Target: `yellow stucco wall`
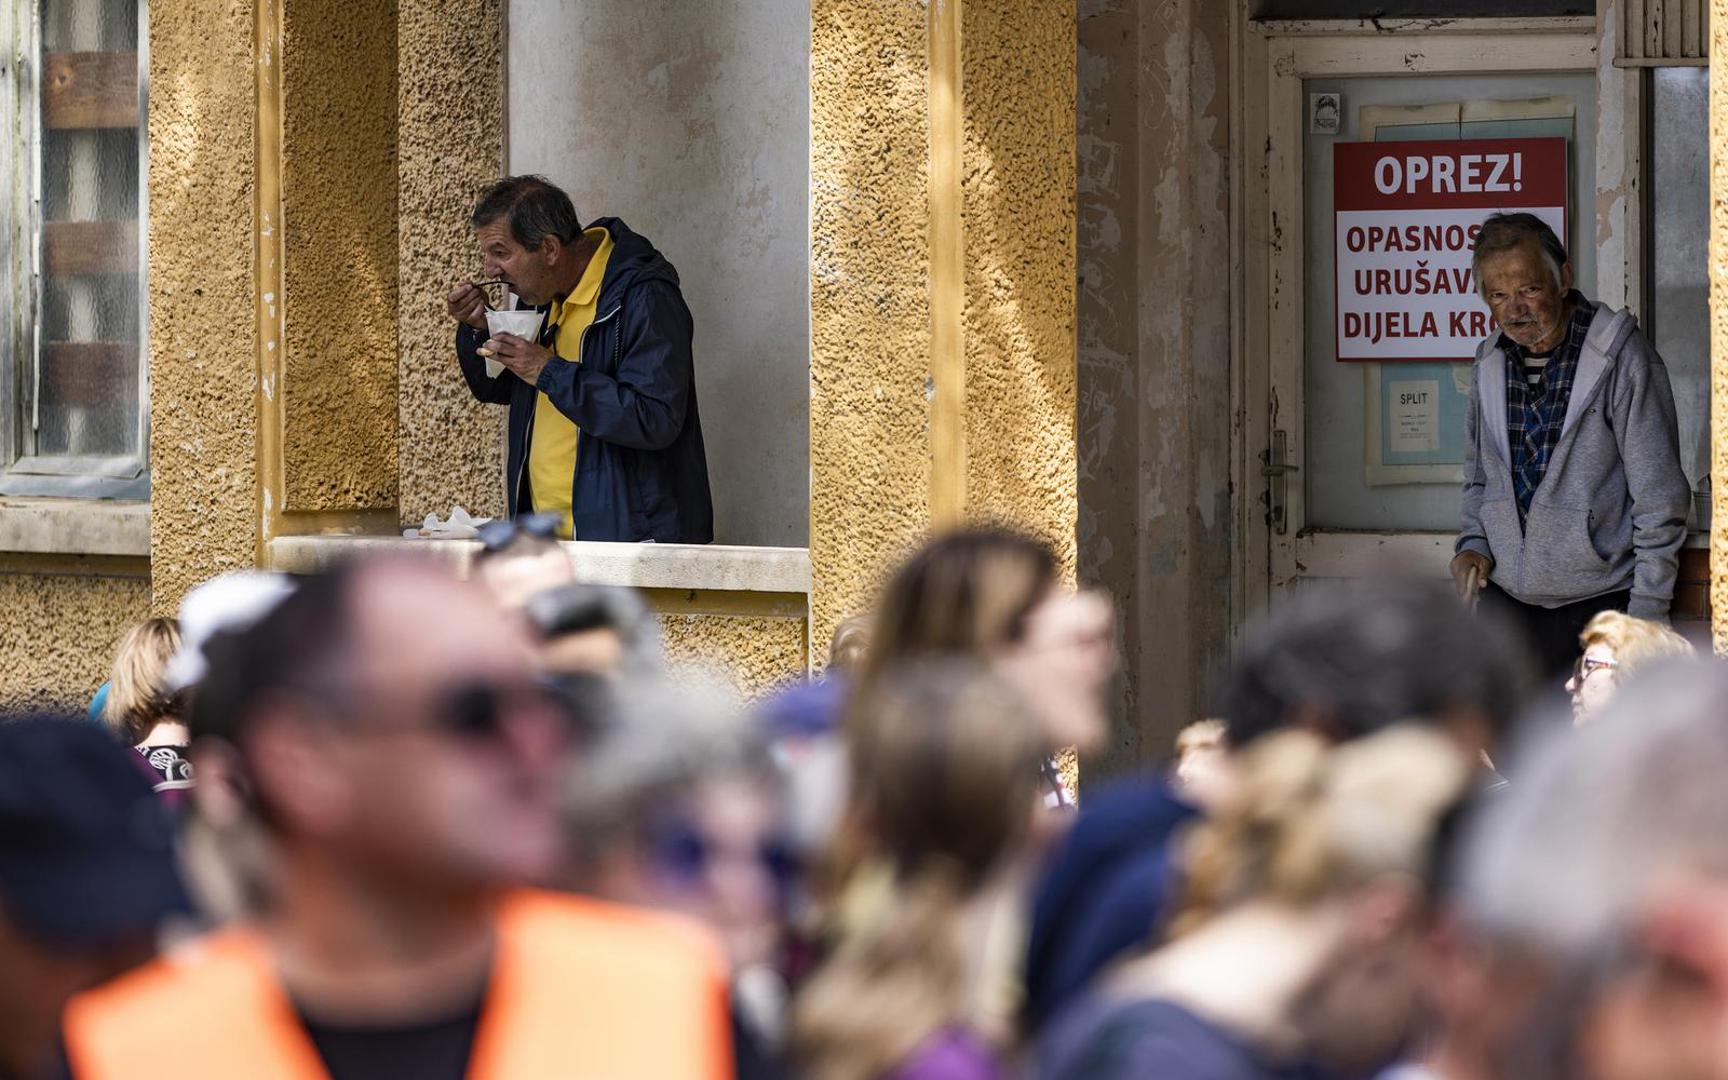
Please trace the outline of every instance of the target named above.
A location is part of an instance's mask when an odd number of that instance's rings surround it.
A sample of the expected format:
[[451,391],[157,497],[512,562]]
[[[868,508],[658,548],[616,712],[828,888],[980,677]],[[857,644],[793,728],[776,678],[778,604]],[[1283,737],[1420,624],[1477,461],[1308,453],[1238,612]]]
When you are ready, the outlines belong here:
[[1036,531],[1056,547],[1071,579],[1074,573],[1077,512],[1075,290],[1076,284],[1075,111],[1076,13],[1074,0],[1017,0],[1009,4],[961,1],[964,146],[962,201],[965,272],[964,339],[966,370],[966,491],[969,516],[1000,519]]
[[[1074,179],[1075,9],[1073,1],[882,3],[875,0],[812,0],[811,286],[812,298],[811,501],[812,629],[818,655],[837,621],[866,608],[886,571],[931,525],[932,469],[964,468],[965,517],[998,519],[1035,530],[1055,543],[1072,569],[1076,518],[1074,300]],[[932,329],[932,206],[950,205],[948,192],[932,192],[932,116],[951,105],[945,88],[958,84],[963,156],[958,172],[962,266],[963,456],[934,460],[930,432],[935,380]],[[960,6],[959,74],[932,73],[931,21]]]
[[106,676],[116,644],[129,625],[149,615],[150,587],[147,579],[64,574],[0,573],[0,669],[0,708],[55,706],[82,709]]
[[344,0],[290,0],[284,6],[282,152],[284,338],[280,395],[285,510],[395,509],[397,468],[397,3],[393,0],[362,4]]
[[[1711,352],[1712,509],[1710,595],[1715,647],[1719,654],[1728,653],[1728,69],[1719,61],[1710,65],[1710,179],[1711,227],[1709,263],[1712,343]],[[1710,54],[1717,58],[1728,57],[1728,0],[1710,0]]]
[[928,214],[927,26],[924,5],[870,0],[813,0],[811,78],[811,312],[812,356],[810,417],[812,602],[813,638],[820,654],[837,621],[864,609],[890,562],[927,529],[929,488],[928,397],[930,338]]
[[252,5],[215,0],[181,0],[152,6],[150,22],[149,181],[149,264],[152,502],[151,515],[153,608],[172,614],[186,589],[219,571],[254,565],[256,548],[256,382],[254,150],[255,63]]
[[753,699],[805,672],[805,620],[762,616],[734,616],[710,614],[660,613],[658,617],[668,666],[676,678],[680,673],[700,672],[716,675],[728,682],[742,698]]
[[454,325],[444,313],[444,297],[454,281],[478,279],[480,261],[465,222],[479,189],[502,173],[504,131],[504,62],[501,0],[475,0],[454,5],[411,0],[402,4],[399,29],[400,145],[399,231],[400,303],[397,332],[400,354],[398,407],[401,517],[416,524],[430,511],[445,516],[456,503],[478,516],[494,516],[503,512],[503,408],[474,403],[457,369],[453,343]]

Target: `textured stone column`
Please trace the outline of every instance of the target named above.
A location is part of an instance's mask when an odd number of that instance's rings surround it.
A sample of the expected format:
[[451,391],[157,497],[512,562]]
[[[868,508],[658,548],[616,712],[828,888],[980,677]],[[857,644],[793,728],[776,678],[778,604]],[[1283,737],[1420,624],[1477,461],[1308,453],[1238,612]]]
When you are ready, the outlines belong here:
[[[281,160],[283,340],[278,408],[282,423],[281,510],[288,514],[335,515],[376,510],[387,516],[382,526],[394,526],[397,497],[397,348],[398,0],[277,0],[283,4]],[[312,523],[286,521],[284,531],[312,532],[333,521],[314,519]]]
[[257,253],[260,231],[255,170],[257,93],[261,81],[275,81],[279,57],[273,49],[254,49],[259,20],[274,22],[274,12],[226,0],[184,0],[152,7],[150,20],[149,181],[149,269],[153,607],[172,614],[186,589],[217,572],[255,565],[259,532],[257,502],[258,341]]
[[453,281],[477,275],[479,256],[467,227],[468,214],[479,191],[502,174],[505,138],[503,1],[473,0],[454,4],[428,0],[402,0],[398,35],[399,131],[399,276],[401,300],[396,332],[399,348],[398,446],[401,518],[416,524],[430,511],[443,516],[457,503],[480,517],[504,513],[502,409],[474,402],[455,366],[452,323],[444,313],[443,297]]
[[968,0],[812,0],[811,287],[812,320],[811,483],[812,633],[818,658],[837,620],[866,609],[887,570],[935,524],[984,519],[1006,521],[1047,535],[1072,566],[1076,509],[1074,447],[1074,6],[1072,0],[1022,0],[1013,4]]

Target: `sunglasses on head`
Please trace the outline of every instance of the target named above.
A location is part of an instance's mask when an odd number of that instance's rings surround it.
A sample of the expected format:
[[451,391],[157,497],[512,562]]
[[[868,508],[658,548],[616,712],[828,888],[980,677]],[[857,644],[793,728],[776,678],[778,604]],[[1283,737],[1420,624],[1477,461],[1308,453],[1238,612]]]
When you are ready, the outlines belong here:
[[545,540],[555,540],[562,519],[560,514],[547,512],[537,512],[520,516],[514,519],[496,519],[478,527],[477,536],[485,552],[496,552],[507,548],[520,537],[525,536]]

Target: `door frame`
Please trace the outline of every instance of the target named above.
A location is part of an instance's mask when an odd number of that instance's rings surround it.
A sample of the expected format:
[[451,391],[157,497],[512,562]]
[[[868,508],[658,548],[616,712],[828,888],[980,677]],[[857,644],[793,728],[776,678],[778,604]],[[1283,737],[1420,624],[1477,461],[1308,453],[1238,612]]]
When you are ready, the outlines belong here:
[[[1274,600],[1300,577],[1338,577],[1382,557],[1417,566],[1450,554],[1452,534],[1430,532],[1328,533],[1322,543],[1306,532],[1305,489],[1298,472],[1286,486],[1287,534],[1276,534],[1267,519],[1267,482],[1260,471],[1274,428],[1286,431],[1292,464],[1301,465],[1305,439],[1302,367],[1305,335],[1302,87],[1306,78],[1536,72],[1599,72],[1597,19],[1581,18],[1297,21],[1248,22],[1243,44],[1242,155],[1236,189],[1242,208],[1238,246],[1238,394],[1238,532],[1242,545],[1239,562],[1247,610]],[[1620,170],[1598,133],[1596,190],[1601,191],[1606,170]],[[1599,216],[1596,206],[1580,205],[1576,211],[1592,222]],[[1602,116],[1604,89],[1598,76],[1598,116]]]

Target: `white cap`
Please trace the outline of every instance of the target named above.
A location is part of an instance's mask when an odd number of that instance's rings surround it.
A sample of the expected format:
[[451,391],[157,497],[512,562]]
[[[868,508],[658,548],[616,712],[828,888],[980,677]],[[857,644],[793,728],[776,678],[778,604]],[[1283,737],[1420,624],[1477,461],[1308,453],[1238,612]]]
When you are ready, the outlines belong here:
[[206,674],[205,643],[218,632],[243,630],[257,623],[294,590],[294,582],[285,574],[262,571],[236,571],[217,576],[191,590],[182,601],[178,615],[182,643],[164,670],[163,681],[167,692],[176,693],[200,681]]

